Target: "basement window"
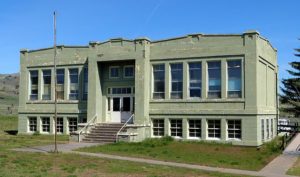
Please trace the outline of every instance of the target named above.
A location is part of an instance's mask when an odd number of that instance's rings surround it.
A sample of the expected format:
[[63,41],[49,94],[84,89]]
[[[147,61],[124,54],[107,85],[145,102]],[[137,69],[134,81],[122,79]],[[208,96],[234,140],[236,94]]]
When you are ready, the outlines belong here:
[[63,117],[57,117],[57,133],[63,133],[64,129],[64,125],[62,124],[64,124]]
[[241,120],[229,120],[227,121],[228,129],[228,138],[231,139],[241,139]]
[[37,130],[37,117],[29,117],[29,131],[32,132],[36,132]]
[[177,138],[175,137],[180,137],[181,139],[182,135],[182,120],[180,119],[171,119],[170,122],[171,126],[170,127],[171,132],[171,136]]
[[75,117],[70,117],[69,119],[68,117],[69,125],[69,132],[73,132],[77,131],[77,118]]
[[208,137],[214,139],[220,139],[221,137],[221,133],[220,120],[209,120],[207,121],[208,125]]
[[40,118],[42,119],[42,131],[45,132],[50,132],[50,117],[44,117]]
[[154,119],[152,120],[153,128],[153,136],[164,136],[164,119]]
[[189,137],[194,138],[201,138],[201,120],[189,120]]

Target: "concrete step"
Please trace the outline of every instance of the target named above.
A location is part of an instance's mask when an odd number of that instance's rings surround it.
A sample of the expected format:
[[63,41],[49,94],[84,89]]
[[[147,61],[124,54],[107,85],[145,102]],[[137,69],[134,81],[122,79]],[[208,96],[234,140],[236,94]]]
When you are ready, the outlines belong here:
[[115,139],[104,139],[100,138],[102,139],[94,138],[83,138],[83,142],[114,142],[117,140]]
[[117,137],[114,135],[107,135],[109,136],[103,135],[90,135],[90,134],[85,137],[87,138],[94,138],[98,139],[96,138],[100,139],[102,138],[105,139],[114,139]]

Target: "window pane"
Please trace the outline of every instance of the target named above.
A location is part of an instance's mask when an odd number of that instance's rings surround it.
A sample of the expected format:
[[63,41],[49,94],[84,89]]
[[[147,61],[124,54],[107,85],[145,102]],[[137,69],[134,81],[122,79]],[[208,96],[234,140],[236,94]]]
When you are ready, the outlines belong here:
[[119,77],[119,67],[111,67],[110,70],[110,77]]
[[164,98],[165,86],[165,68],[164,64],[159,64],[157,65],[153,65],[153,73],[154,89],[153,98],[156,99],[162,99]]
[[189,73],[190,91],[190,97],[201,97],[201,84],[202,74],[201,67],[201,63],[189,63]]
[[208,86],[208,98],[220,98],[221,96],[221,62],[219,61],[215,61],[217,62],[208,62]]
[[237,98],[241,97],[241,60],[236,60],[234,61],[227,61],[227,65],[228,69],[227,71],[228,73],[228,97],[233,98]]
[[179,99],[182,98],[182,92],[183,86],[182,82],[183,74],[183,64],[181,63],[175,63],[177,64],[173,64],[169,65],[171,66],[171,98],[175,99]]
[[133,77],[134,75],[134,67],[125,67],[124,70],[124,76],[127,77]]

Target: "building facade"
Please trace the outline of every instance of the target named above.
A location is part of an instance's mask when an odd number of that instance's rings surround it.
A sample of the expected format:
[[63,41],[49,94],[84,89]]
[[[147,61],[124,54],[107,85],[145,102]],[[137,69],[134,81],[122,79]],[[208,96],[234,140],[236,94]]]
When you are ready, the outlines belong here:
[[78,124],[85,123],[96,117],[96,123],[125,123],[134,113],[134,118],[125,130],[133,136],[132,141],[139,141],[151,137],[160,137],[168,135],[183,140],[209,140],[224,142],[231,142],[238,145],[257,146],[274,138],[277,133],[277,53],[270,43],[255,31],[249,31],[242,34],[209,35],[203,34],[193,34],[182,37],[154,41],[144,38],[129,40],[118,38],[103,42],[90,42],[88,46],[57,46],[57,62],[56,79],[54,78],[53,59],[54,52],[53,48],[49,48],[34,50],[20,50],[20,67],[19,133],[28,134],[36,132],[50,134],[54,133],[54,91],[55,79],[57,84],[56,93],[58,102],[57,107],[58,114],[57,129],[59,133],[67,134],[78,129]]

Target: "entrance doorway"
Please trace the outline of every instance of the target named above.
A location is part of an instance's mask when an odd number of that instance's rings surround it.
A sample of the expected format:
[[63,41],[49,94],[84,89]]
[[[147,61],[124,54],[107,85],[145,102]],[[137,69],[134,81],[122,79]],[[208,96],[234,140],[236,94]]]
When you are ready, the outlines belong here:
[[132,101],[131,101],[133,97],[127,96],[118,96],[116,97],[112,97],[112,99],[109,99],[112,101],[111,106],[112,104],[111,122],[125,123],[130,117],[132,114]]
[[[120,123],[125,123],[130,118],[134,111],[134,100],[135,102],[134,95],[134,89],[131,87],[119,87],[115,88],[108,88],[107,107],[108,118],[109,122]],[[133,124],[133,121],[128,122]]]

